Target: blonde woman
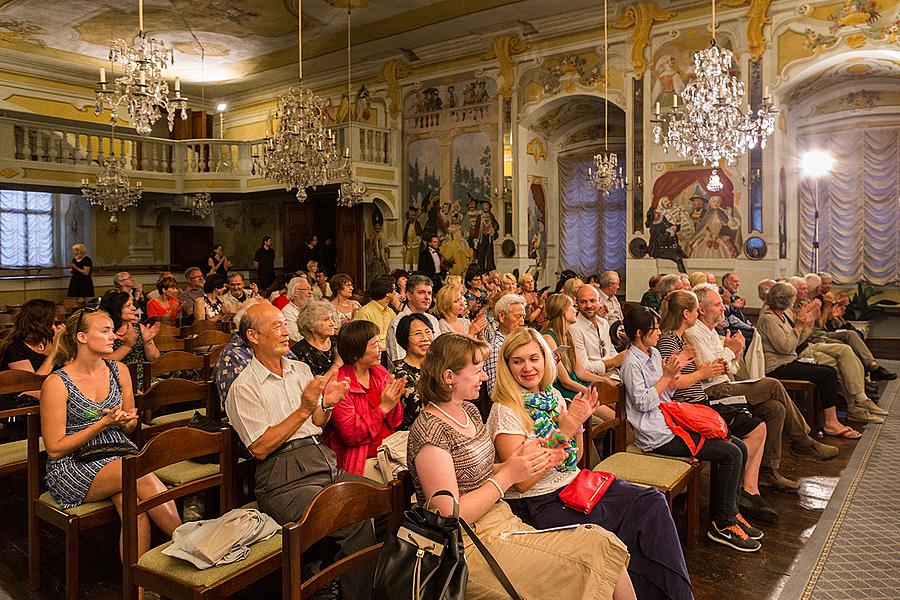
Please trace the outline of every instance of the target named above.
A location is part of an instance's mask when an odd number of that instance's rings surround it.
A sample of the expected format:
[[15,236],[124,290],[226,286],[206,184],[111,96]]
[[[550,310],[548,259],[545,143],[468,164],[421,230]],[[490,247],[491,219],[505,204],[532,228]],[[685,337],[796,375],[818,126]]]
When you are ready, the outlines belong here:
[[628,573],[640,600],[689,600],[693,598],[690,582],[676,529],[664,496],[657,489],[640,487],[617,479],[588,515],[565,508],[559,500],[559,492],[575,478],[579,471],[577,464],[583,452],[578,443],[580,429],[590,416],[597,401],[596,392],[576,395],[568,404],[551,384],[554,378],[555,360],[548,348],[533,329],[523,328],[512,333],[501,346],[497,369],[497,385],[487,426],[500,459],[505,460],[530,438],[544,439],[546,444],[557,451],[559,462],[554,469],[513,485],[504,496],[514,514],[533,527],[541,529],[580,524],[597,525],[615,535],[629,548]]
[[697,272],[692,272],[689,276],[690,289],[692,289],[696,286],[707,282],[708,280],[706,272],[695,271]]
[[67,266],[72,272],[67,293],[67,297],[74,297],[79,302],[83,302],[88,298],[94,297],[94,287],[91,275],[92,269],[92,260],[87,254],[87,247],[81,243],[77,243],[72,246],[73,259],[69,262]]
[[505,273],[501,279],[501,283],[500,288],[501,290],[513,293],[518,293],[519,285],[517,280],[515,276],[511,273]]
[[536,290],[536,284],[533,276],[529,273],[523,273],[519,278],[518,283],[527,302],[526,309],[526,322],[532,324],[539,326],[546,322],[546,317],[544,304],[548,294],[547,290],[540,294]]
[[[417,388],[424,407],[410,428],[408,447],[408,464],[419,504],[424,505],[431,499],[430,506],[445,515],[453,513],[453,502],[449,496],[433,496],[438,490],[448,490],[459,502],[459,515],[473,525],[480,540],[500,563],[515,588],[525,598],[565,598],[569,600],[583,600],[599,598],[634,599],[635,595],[625,567],[629,557],[623,543],[599,527],[584,527],[537,533],[513,514],[503,497],[511,487],[547,473],[561,462],[561,452],[544,447],[537,439],[520,444],[501,462],[496,462],[494,445],[473,401],[478,398],[482,383],[487,380],[483,365],[489,346],[469,337],[451,333],[438,336],[431,345],[422,364]],[[497,599],[509,597],[467,536],[462,534],[468,565],[467,597]],[[532,535],[514,535],[525,530]]]
[[[590,383],[608,379],[587,371],[579,362],[574,349],[574,343],[569,332],[569,326],[576,321],[576,312],[574,302],[564,294],[554,294],[548,298],[546,305],[548,318],[547,326],[541,331],[550,349],[557,357],[557,378],[553,386],[567,399],[573,399],[577,393],[587,393]],[[595,415],[605,421],[615,417],[614,410],[608,406],[600,406],[595,410]],[[569,347],[563,352],[556,352],[560,345]]]
[[476,319],[472,321],[463,316],[466,312],[466,304],[463,294],[462,287],[444,285],[436,295],[433,314],[439,318],[440,333],[457,333],[477,338],[481,338],[487,325],[487,319],[484,314],[485,310],[480,311]]
[[567,280],[562,287],[561,292],[571,298],[573,302],[577,301],[577,291],[586,284],[580,278],[574,277]]

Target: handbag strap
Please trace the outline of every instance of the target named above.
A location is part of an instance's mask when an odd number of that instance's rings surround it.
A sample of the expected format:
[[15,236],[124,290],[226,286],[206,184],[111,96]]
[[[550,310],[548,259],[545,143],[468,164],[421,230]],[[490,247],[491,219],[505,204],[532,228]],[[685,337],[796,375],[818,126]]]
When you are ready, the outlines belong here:
[[514,587],[496,560],[464,519],[460,517],[459,522],[467,534],[473,542],[507,592],[513,600],[523,600]]

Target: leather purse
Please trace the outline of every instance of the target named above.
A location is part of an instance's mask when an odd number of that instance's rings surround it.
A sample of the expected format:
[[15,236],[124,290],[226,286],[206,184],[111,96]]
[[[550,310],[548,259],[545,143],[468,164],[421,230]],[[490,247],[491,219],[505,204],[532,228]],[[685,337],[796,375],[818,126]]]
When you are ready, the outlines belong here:
[[91,462],[112,457],[120,457],[139,453],[139,450],[132,444],[124,442],[109,442],[82,446],[72,453],[74,459],[83,462]]
[[583,470],[578,473],[575,479],[559,492],[560,499],[566,507],[586,514],[590,513],[609,488],[615,479],[615,474],[607,472]]

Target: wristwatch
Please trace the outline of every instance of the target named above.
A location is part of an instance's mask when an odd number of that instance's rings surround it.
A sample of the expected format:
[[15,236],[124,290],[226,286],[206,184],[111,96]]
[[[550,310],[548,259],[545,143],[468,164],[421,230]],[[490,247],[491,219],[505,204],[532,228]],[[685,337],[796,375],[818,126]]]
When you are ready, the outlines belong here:
[[330,406],[326,407],[324,404],[324,396],[321,396],[319,402],[319,406],[321,410],[325,413],[329,413],[333,410],[334,406]]

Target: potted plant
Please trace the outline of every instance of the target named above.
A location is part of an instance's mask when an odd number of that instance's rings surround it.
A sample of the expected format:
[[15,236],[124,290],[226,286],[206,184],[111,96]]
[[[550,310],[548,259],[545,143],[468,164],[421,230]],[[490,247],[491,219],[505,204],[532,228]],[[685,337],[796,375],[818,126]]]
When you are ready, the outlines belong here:
[[879,314],[883,313],[885,306],[895,306],[899,303],[892,300],[882,299],[871,303],[872,298],[881,295],[881,292],[876,292],[873,286],[861,280],[857,285],[857,290],[851,299],[847,307],[846,312],[845,319],[861,331],[868,333],[869,325],[868,321]]

